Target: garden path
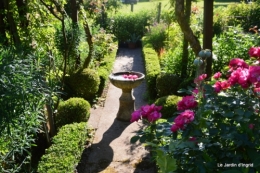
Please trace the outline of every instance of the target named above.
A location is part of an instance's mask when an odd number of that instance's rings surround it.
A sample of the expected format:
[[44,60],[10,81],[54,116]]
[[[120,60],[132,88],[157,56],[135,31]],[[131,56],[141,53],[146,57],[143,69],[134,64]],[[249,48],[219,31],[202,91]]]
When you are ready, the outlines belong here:
[[[140,122],[131,123],[129,122],[122,122],[115,119],[119,106],[119,98],[121,94],[121,89],[117,88],[111,84],[109,84],[104,107],[100,107],[91,110],[91,114],[88,123],[90,125],[96,129],[94,140],[91,147],[83,152],[81,161],[78,167],[78,173],[151,173],[155,172],[154,164],[150,161],[151,159],[149,153],[142,144],[131,144],[130,139],[134,136],[136,131],[140,130],[144,125]],[[141,48],[133,49],[119,48],[113,68],[113,72],[126,71],[130,70],[144,73],[144,62],[142,56],[142,52]],[[146,104],[144,98],[144,94],[146,90],[145,80],[141,85],[134,89],[135,105],[137,109]]]

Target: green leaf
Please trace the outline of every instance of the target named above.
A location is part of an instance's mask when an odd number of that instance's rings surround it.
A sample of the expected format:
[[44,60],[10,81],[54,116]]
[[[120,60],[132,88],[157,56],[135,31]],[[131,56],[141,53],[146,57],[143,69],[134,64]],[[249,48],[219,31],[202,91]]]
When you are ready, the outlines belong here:
[[142,135],[144,136],[141,136],[140,141],[141,143],[145,143],[147,138],[146,135]]
[[131,143],[136,143],[139,139],[141,137],[137,136],[133,136],[130,140]]
[[235,112],[237,114],[240,116],[243,116],[244,114],[244,110],[242,109],[236,109]]
[[159,167],[161,172],[166,173],[170,173],[176,170],[177,169],[176,160],[163,152],[161,149],[158,149],[156,150],[157,154],[156,161]]
[[222,116],[229,118],[233,117],[234,115],[234,113],[230,111],[223,114],[225,115]]

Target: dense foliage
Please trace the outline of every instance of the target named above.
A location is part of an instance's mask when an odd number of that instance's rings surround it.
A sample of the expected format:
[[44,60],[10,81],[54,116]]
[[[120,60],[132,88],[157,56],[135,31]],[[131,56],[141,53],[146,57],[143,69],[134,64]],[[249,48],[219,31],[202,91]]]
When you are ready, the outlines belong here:
[[0,67],[1,71],[0,90],[1,95],[0,102],[0,129],[1,133],[0,140],[0,172],[16,172],[32,170],[31,165],[22,164],[31,161],[30,149],[35,144],[36,134],[42,128],[41,124],[45,122],[45,118],[43,114],[43,108],[51,94],[51,90],[48,88],[44,79],[44,73],[41,62],[36,54],[32,54],[25,51],[10,49],[6,49],[2,48],[0,54]]
[[82,98],[76,98],[72,97],[72,98],[60,103],[57,110],[56,121],[56,126],[59,128],[67,124],[78,123],[83,122],[87,122],[88,118],[89,120],[90,112],[90,103]]
[[46,150],[46,154],[40,160],[37,172],[41,173],[45,173],[70,172],[74,172],[79,161],[80,161],[81,155],[85,147],[87,141],[88,143],[92,141],[92,129],[87,126],[85,121],[81,123],[77,123],[66,125],[61,128],[58,133],[53,139],[53,145],[49,148]]

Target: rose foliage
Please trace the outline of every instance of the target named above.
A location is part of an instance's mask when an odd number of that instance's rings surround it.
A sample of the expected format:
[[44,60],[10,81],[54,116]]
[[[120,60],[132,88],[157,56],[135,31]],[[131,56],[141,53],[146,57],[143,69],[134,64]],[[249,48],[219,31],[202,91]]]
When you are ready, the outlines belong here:
[[[213,171],[217,173],[228,172],[247,173],[260,172],[260,119],[259,115],[260,107],[260,68],[259,64],[260,52],[260,48],[255,47],[249,49],[250,62],[246,62],[242,59],[236,57],[229,62],[227,72],[222,74],[219,72],[213,75],[211,81],[205,81],[206,75],[203,74],[194,79],[196,87],[189,91],[189,95],[185,96],[177,105],[176,118],[164,120],[156,118],[160,116],[152,116],[153,118],[148,119],[151,123],[142,131],[132,138],[132,142],[138,140],[152,146],[158,166],[161,172],[171,172],[175,171],[179,173],[194,172],[204,173]],[[132,117],[132,122],[138,120],[133,112]],[[171,163],[175,166],[170,168]]]

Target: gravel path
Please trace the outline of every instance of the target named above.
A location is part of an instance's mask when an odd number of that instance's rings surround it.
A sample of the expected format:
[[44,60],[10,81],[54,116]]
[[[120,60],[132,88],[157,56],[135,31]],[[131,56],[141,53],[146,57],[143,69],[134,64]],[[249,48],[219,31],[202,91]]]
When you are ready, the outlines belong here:
[[[96,129],[95,137],[92,146],[84,151],[78,167],[78,173],[155,173],[154,165],[151,161],[149,153],[144,146],[138,143],[134,144],[130,144],[130,139],[134,136],[136,131],[140,130],[144,125],[140,122],[131,123],[119,121],[115,119],[119,106],[119,98],[121,94],[121,89],[115,87],[110,83],[109,86],[105,102],[104,107],[99,107],[96,109],[92,109],[88,124],[89,124]],[[120,48],[113,67],[113,72],[126,71],[132,70],[144,73],[144,64],[140,48],[136,49],[128,49]],[[136,109],[140,108],[140,106],[147,104],[143,97],[146,90],[146,85],[144,81],[141,85],[134,89],[135,105]]]

